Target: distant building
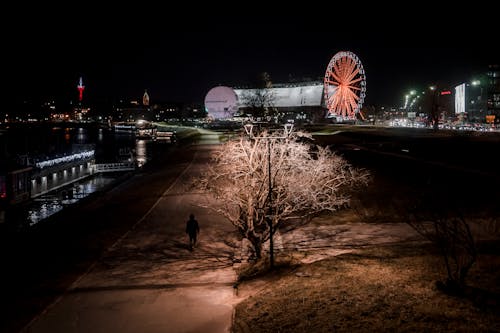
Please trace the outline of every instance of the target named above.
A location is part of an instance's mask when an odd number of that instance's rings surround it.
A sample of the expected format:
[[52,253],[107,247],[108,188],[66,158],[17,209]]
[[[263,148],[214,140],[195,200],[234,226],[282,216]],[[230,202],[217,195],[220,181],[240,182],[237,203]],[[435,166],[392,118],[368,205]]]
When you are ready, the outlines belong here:
[[140,105],[137,103],[131,103],[127,104],[123,104],[118,106],[114,108],[113,115],[113,121],[126,122],[135,122],[139,120],[154,121],[154,114],[149,106]]
[[182,114],[183,105],[180,103],[171,102],[167,103],[154,104],[152,107],[154,112],[154,120],[158,122],[164,121],[168,121],[172,119],[176,119],[181,118]]
[[142,104],[145,106],[149,106],[150,104],[150,98],[147,92],[147,91],[146,89],[143,96],[143,100]]
[[466,108],[467,118],[470,122],[482,123],[486,122],[487,108],[487,98],[486,81],[484,76],[482,76],[478,79],[475,79],[465,84],[465,104]]
[[31,182],[30,182],[32,170],[31,166],[22,165],[16,161],[9,158],[7,151],[7,133],[0,130],[0,223],[2,223],[4,219],[4,212],[9,205],[25,202],[30,199]]
[[[217,119],[227,119],[237,115],[241,115],[252,114],[254,110],[259,108],[263,110],[262,116],[269,114],[278,115],[281,119],[308,120],[318,120],[318,118],[324,119],[326,114],[323,99],[323,81],[309,81],[307,82],[300,82],[280,84],[273,84],[264,88],[235,88],[219,86],[212,89],[207,93],[205,100],[205,107],[209,115]],[[268,113],[269,109],[273,111]]]
[[237,113],[238,109],[238,97],[235,91],[231,87],[223,86],[218,86],[211,89],[207,94],[205,98],[205,109],[209,117],[213,119],[226,119],[231,118]]
[[468,122],[483,123],[500,123],[500,69],[498,65],[490,65],[487,72],[476,76],[469,82],[461,84],[455,88],[455,103],[459,106],[456,110],[457,114],[463,112],[467,115]]
[[[289,84],[274,84],[273,87],[264,89],[269,91],[269,98],[264,101],[265,106],[274,107],[281,109],[295,110],[299,108],[308,107],[322,107],[323,89],[323,82],[319,81],[317,82],[308,82]],[[234,89],[235,92],[239,100],[239,108],[246,108],[252,106],[253,98],[263,89]]]
[[451,89],[445,88],[446,89],[441,89],[436,92],[439,96],[437,101],[439,110],[439,121],[445,121],[450,120],[455,118],[456,111],[456,107],[455,94],[456,93],[455,89]]
[[490,65],[487,74],[487,96],[486,100],[487,106],[487,114],[494,117],[494,123],[500,123],[500,65]]
[[81,76],[79,79],[79,84],[77,85],[77,89],[79,93],[78,101],[81,102],[82,102],[83,98],[83,92],[85,88],[84,84],[83,86],[83,80]]

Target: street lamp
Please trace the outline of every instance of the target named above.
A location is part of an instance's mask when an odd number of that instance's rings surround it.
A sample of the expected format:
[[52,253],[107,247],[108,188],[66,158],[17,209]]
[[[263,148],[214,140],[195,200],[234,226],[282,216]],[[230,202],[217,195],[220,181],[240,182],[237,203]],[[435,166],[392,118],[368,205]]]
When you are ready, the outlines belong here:
[[[268,142],[267,147],[268,181],[268,199],[267,197],[268,211],[266,217],[268,223],[270,235],[269,237],[270,253],[270,268],[274,268],[274,258],[273,235],[272,194],[272,188],[273,190],[271,175],[271,144],[272,143]],[[249,138],[257,140],[262,139],[269,140],[267,141],[273,140],[284,139],[288,138],[291,134],[293,130],[293,123],[288,123],[284,125],[284,131],[283,135],[275,136],[263,136],[255,137],[253,134],[253,124],[249,123],[244,125],[245,131]]]

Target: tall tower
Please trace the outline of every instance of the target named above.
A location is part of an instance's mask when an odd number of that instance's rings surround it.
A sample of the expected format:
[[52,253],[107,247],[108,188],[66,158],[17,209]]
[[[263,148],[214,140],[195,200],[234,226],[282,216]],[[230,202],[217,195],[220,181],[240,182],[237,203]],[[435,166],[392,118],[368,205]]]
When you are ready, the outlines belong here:
[[150,100],[149,96],[147,92],[147,90],[145,90],[143,97],[143,105],[145,106],[149,106]]
[[77,88],[79,92],[79,101],[81,102],[83,98],[83,92],[85,88],[85,86],[83,86],[83,82],[82,77],[80,77],[78,86],[77,87]]

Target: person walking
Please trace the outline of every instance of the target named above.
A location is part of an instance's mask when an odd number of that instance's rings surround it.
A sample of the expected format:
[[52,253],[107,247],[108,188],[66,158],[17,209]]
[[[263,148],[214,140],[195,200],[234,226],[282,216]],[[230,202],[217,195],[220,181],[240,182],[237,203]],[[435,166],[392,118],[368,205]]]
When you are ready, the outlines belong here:
[[189,238],[189,250],[192,251],[197,242],[197,237],[199,233],[199,226],[198,222],[195,218],[194,214],[190,214],[189,218],[186,224],[186,233],[188,234]]

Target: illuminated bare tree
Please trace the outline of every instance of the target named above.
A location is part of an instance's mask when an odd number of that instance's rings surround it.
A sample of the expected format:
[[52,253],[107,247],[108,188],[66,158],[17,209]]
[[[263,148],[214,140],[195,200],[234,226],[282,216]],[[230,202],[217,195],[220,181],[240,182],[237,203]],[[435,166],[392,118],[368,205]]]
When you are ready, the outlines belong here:
[[[212,162],[203,176],[200,185],[215,195],[220,202],[221,207],[211,207],[227,218],[237,229],[243,238],[247,238],[252,245],[257,260],[261,257],[263,243],[270,238],[270,230],[275,231],[286,221],[304,221],[320,212],[335,211],[349,204],[351,191],[359,185],[367,185],[369,172],[351,167],[344,159],[327,148],[312,145],[297,140],[303,133],[295,133],[286,139],[271,139],[269,132],[264,131],[252,140],[242,137],[233,141],[228,141],[214,154]],[[272,165],[271,177],[272,189],[270,206],[268,183],[269,179],[268,162]],[[266,216],[271,212],[272,216]]]

